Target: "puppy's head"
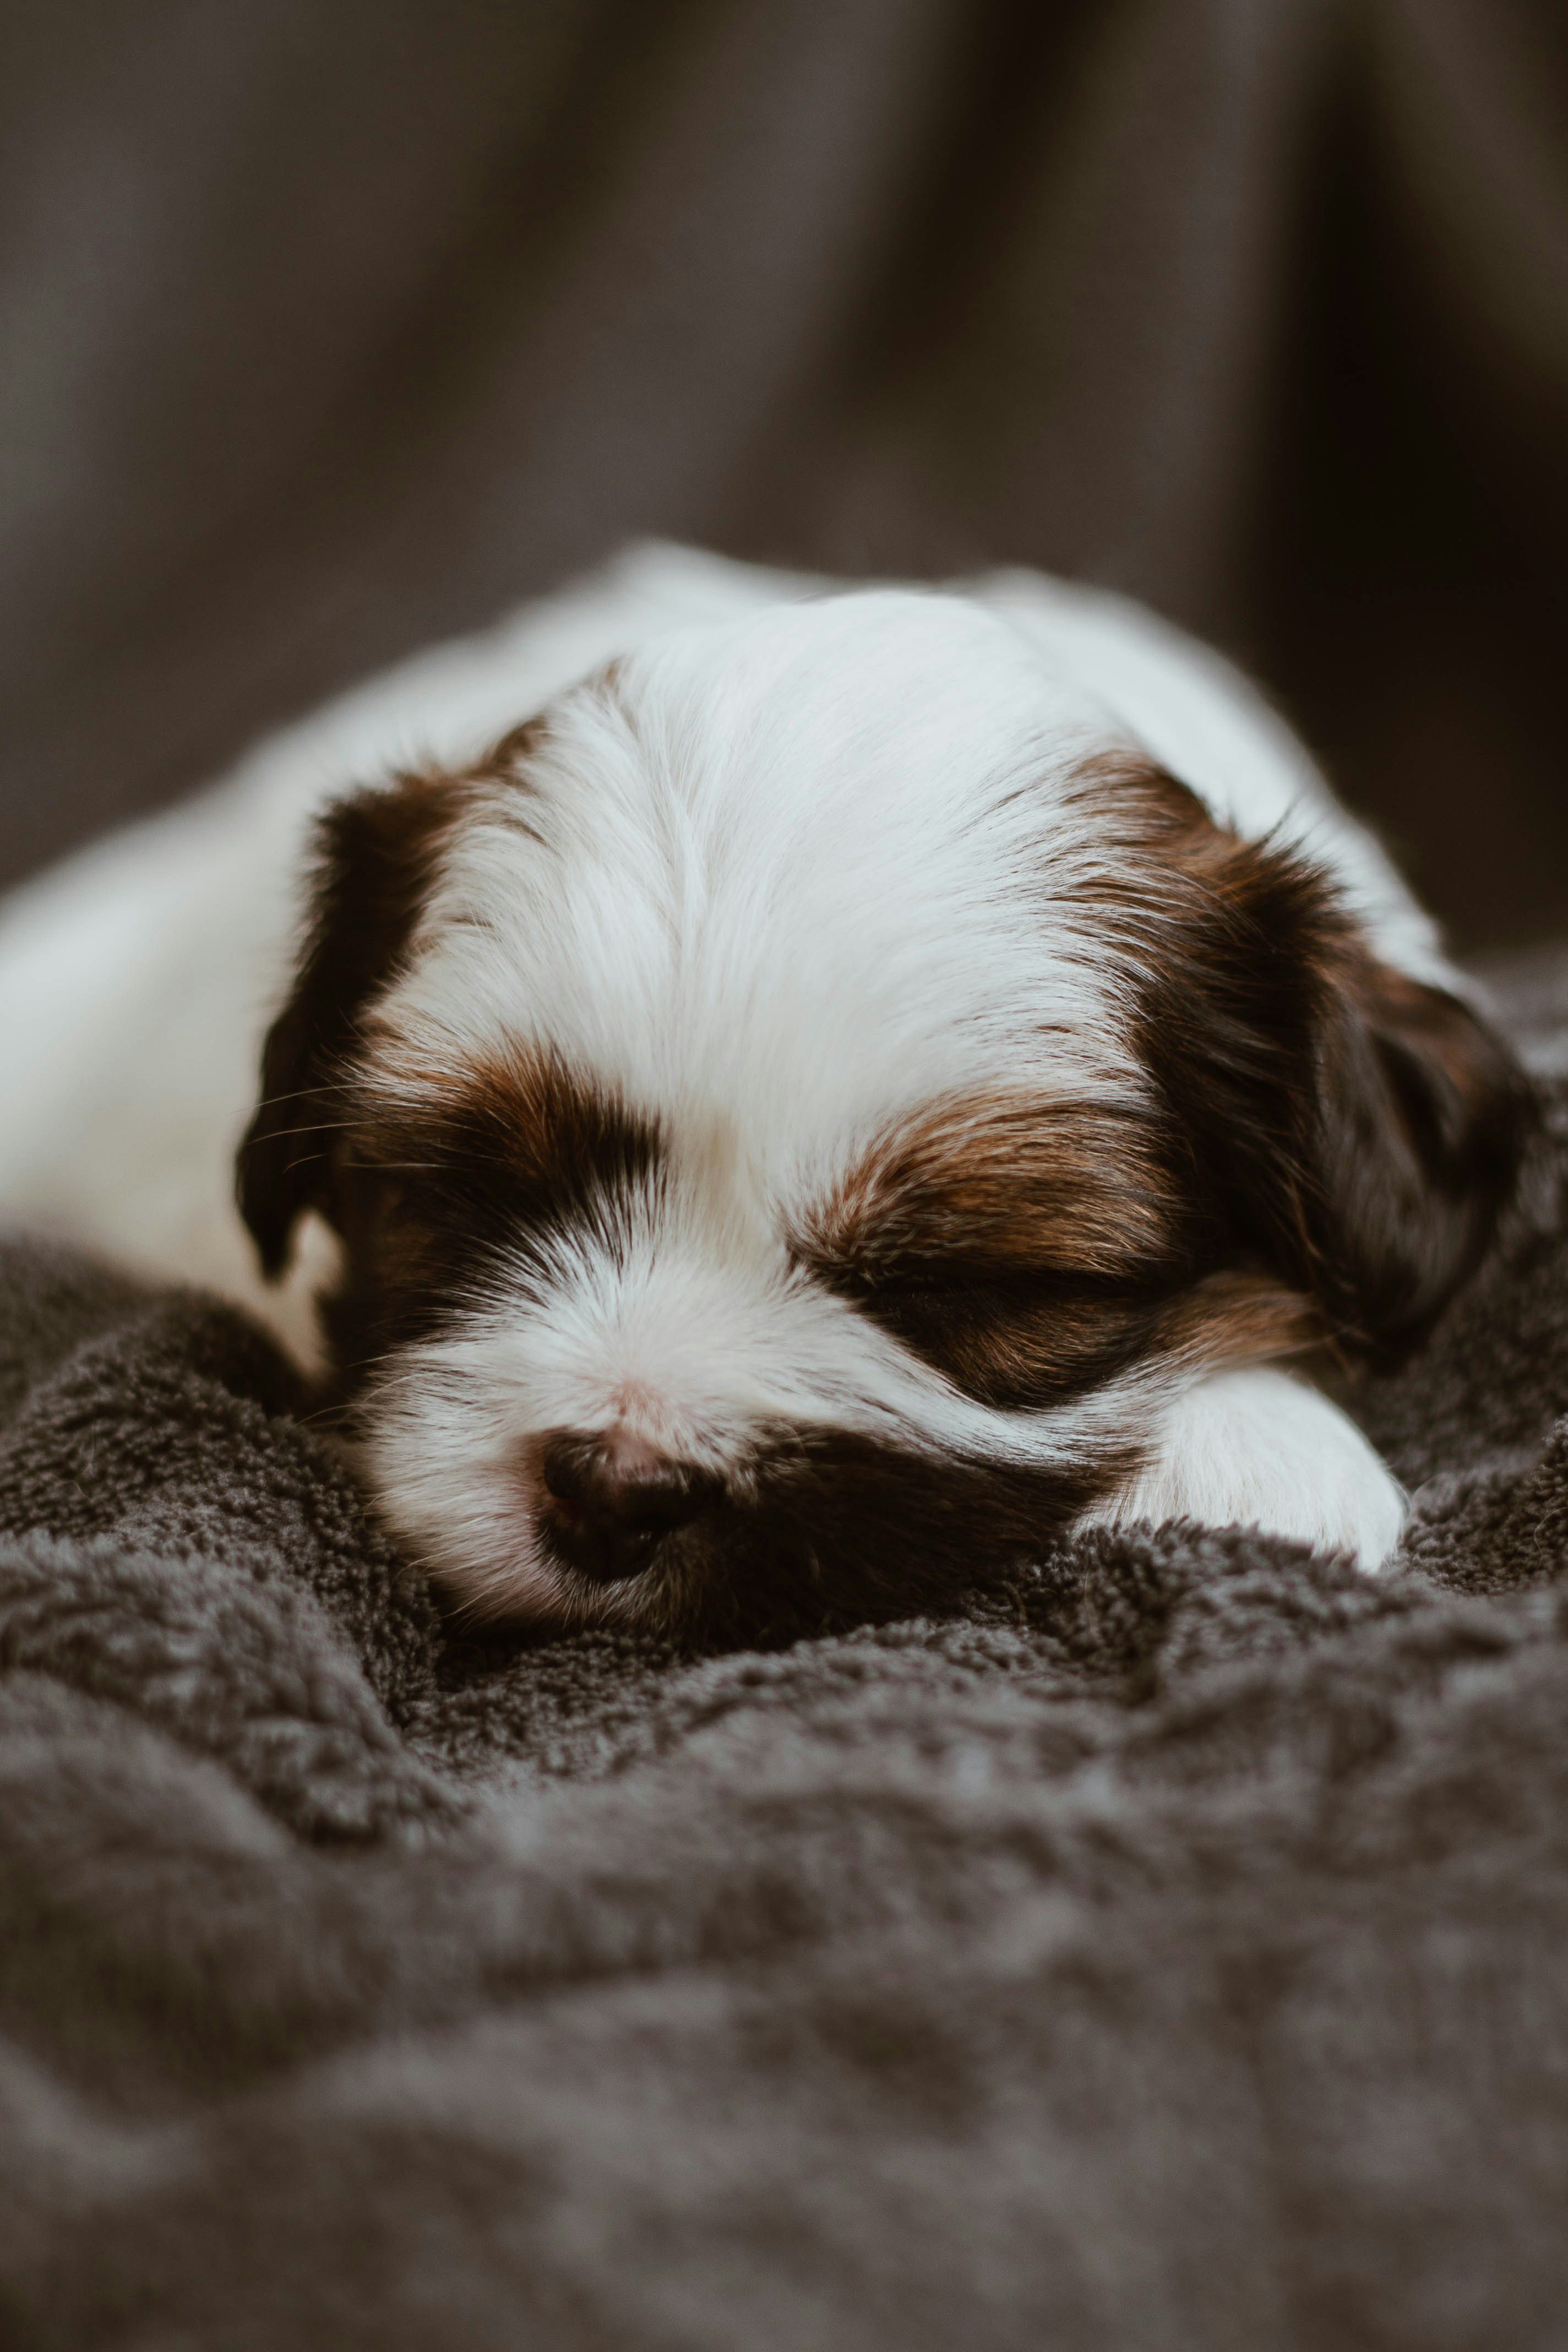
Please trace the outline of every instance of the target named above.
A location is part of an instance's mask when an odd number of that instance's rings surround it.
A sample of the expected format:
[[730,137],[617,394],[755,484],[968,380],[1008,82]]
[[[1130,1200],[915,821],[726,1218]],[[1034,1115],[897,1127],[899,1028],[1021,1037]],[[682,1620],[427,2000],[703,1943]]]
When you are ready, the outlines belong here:
[[342,801],[321,820],[311,930],[293,992],[267,1043],[261,1103],[240,1156],[240,1202],[268,1271],[283,1268],[300,1216],[314,1209],[342,1238],[343,1279],[322,1307],[338,1391],[389,1523],[455,1595],[481,1611],[596,1621],[772,1620],[908,1605],[1043,1538],[1131,1471],[1159,1402],[1203,1364],[1321,1345],[1386,1353],[1417,1335],[1470,1267],[1513,1176],[1520,1110],[1508,1058],[1464,1005],[1379,963],[1323,875],[1289,846],[1242,842],[1039,667],[1005,625],[960,601],[877,593],[666,638],[564,695],[465,772],[417,774]]

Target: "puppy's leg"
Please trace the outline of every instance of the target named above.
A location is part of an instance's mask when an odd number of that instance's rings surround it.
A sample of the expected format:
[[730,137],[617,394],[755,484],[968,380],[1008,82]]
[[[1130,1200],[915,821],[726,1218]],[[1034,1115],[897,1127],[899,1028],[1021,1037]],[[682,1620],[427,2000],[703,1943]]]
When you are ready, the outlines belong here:
[[1216,1371],[1194,1383],[1163,1410],[1144,1466],[1123,1487],[1090,1508],[1079,1524],[1120,1524],[1186,1518],[1215,1528],[1243,1524],[1327,1549],[1348,1553],[1363,1571],[1375,1572],[1387,1564],[1399,1540],[1407,1509],[1404,1493],[1371,1444],[1340,1410],[1308,1382],[1277,1367],[1240,1367]]

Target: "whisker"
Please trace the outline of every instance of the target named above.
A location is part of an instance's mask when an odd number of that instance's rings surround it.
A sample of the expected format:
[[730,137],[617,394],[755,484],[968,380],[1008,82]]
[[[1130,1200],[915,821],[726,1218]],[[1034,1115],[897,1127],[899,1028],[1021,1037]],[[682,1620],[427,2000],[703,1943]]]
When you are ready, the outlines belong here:
[[369,1129],[372,1123],[365,1118],[355,1118],[334,1114],[331,1118],[299,1126],[290,1129],[269,1129],[265,1137],[258,1138],[247,1137],[240,1149],[252,1149],[257,1143],[316,1133],[344,1131]]
[[258,1110],[271,1108],[284,1102],[345,1090],[343,1082],[335,1080],[322,1080],[301,1088],[262,1097],[256,1107]]

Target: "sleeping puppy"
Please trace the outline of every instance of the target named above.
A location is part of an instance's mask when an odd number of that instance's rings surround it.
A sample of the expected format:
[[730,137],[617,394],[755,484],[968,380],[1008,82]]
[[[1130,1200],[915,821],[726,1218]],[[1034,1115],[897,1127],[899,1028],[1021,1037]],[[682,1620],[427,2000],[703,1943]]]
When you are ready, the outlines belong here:
[[[1318,1382],[1416,1340],[1473,1265],[1512,1186],[1525,1116],[1518,1076],[1376,845],[1339,811],[1297,744],[1229,668],[1131,606],[1022,574],[960,593],[853,592],[656,550],[479,646],[441,657],[290,739],[142,857],[143,897],[186,854],[185,894],[101,977],[95,1052],[142,1056],[131,1183],[116,1211],[32,1097],[30,1141],[0,1162],[0,1195],[35,1213],[67,1189],[88,1211],[65,1221],[117,1248],[246,1291],[223,1217],[188,1205],[219,1156],[247,1025],[285,923],[278,881],[309,833],[306,928],[238,1155],[238,1206],[267,1277],[287,1277],[303,1234],[333,1263],[320,1302],[327,1391],[387,1525],[455,1600],[478,1612],[577,1622],[778,1622],[912,1608],[1075,1524],[1175,1517],[1253,1525],[1383,1564],[1399,1539],[1404,1501],[1387,1469]],[[58,942],[102,872],[20,912],[66,970]],[[354,730],[380,774],[309,813]],[[419,731],[428,754],[385,765]]]

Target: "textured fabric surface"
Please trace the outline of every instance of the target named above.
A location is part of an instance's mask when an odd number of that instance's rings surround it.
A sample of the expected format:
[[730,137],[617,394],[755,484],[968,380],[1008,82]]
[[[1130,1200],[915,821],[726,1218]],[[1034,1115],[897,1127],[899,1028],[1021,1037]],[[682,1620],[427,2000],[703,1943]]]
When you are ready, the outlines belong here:
[[0,1265],[0,2336],[17,2347],[835,2347],[1487,2352],[1562,2344],[1568,2245],[1568,957],[1501,975],[1551,1117],[1511,1231],[1419,1360],[1366,1391],[1359,1410],[1416,1492],[1408,1566],[1381,1583],[1256,1537],[1171,1530],[1082,1540],[929,1616],[764,1651],[693,1654],[636,1638],[464,1633],[376,1536],[269,1343],[215,1302],[145,1292],[55,1251],[14,1240]]
[[261,726],[649,532],[855,574],[1026,562],[1123,587],[1239,652],[1295,711],[1345,792],[1397,836],[1424,894],[1470,944],[1554,936],[1564,923],[1561,676],[1568,599],[1568,16],[1555,0],[12,0],[0,21],[0,879],[209,773]]

